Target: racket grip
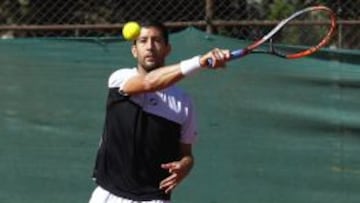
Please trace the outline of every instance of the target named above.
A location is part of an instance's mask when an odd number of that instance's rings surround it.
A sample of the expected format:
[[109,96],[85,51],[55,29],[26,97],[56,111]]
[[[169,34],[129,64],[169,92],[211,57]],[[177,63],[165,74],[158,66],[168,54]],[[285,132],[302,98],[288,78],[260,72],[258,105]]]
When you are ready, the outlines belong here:
[[[237,59],[238,58],[242,58],[240,57],[245,56],[247,52],[246,53],[245,49],[238,49],[240,50],[235,50],[230,53],[230,58],[229,60]],[[210,58],[208,58],[207,61],[208,67],[213,67],[213,60]]]

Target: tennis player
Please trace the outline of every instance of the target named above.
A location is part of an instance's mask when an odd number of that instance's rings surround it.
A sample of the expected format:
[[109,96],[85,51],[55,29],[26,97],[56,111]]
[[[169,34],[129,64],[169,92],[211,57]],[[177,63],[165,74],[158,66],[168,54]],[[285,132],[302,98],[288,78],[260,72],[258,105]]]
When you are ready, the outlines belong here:
[[230,50],[215,49],[201,56],[196,56],[173,65],[165,66],[165,59],[171,51],[171,47],[168,41],[168,32],[162,23],[154,22],[141,24],[141,34],[133,43],[131,50],[134,57],[137,61],[137,66],[133,68],[125,68],[115,71],[110,77],[108,83],[109,92],[107,102],[105,123],[100,145],[98,151],[93,176],[97,185],[90,199],[89,203],[137,203],[141,202],[154,203],[170,203],[171,193],[189,173],[193,166],[194,162],[192,147],[197,137],[196,121],[194,107],[192,101],[186,93],[173,85],[178,81],[199,70],[208,68],[207,59],[211,58],[213,62],[213,69],[222,68],[230,57]]

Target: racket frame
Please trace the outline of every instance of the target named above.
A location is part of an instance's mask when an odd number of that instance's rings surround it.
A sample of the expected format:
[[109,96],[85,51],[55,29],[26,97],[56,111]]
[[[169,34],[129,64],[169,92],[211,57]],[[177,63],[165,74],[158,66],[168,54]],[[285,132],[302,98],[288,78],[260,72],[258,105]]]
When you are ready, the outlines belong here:
[[[260,51],[257,53],[267,53],[275,55],[282,58],[291,59],[296,59],[304,57],[312,54],[317,51],[321,48],[325,46],[329,42],[335,31],[336,27],[336,14],[329,8],[325,6],[320,5],[318,6],[314,6],[303,9],[296,12],[287,18],[281,21],[268,33],[260,39],[251,44],[247,48],[234,50],[230,54],[230,59],[237,59],[245,56],[253,52],[261,45],[270,40],[270,50],[266,51]],[[298,53],[288,54],[284,54],[279,52],[274,49],[272,43],[271,38],[289,22],[294,19],[303,14],[307,12],[315,11],[316,10],[320,10],[324,11],[328,13],[330,17],[330,27],[328,32],[318,44]]]

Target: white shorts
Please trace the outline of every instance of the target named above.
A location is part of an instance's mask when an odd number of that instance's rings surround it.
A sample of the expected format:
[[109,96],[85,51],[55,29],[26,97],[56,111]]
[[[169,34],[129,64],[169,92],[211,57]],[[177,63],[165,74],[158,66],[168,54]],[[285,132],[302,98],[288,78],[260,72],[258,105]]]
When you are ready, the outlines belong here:
[[160,200],[142,201],[135,201],[123,198],[112,194],[106,190],[99,186],[97,186],[93,192],[89,201],[89,203],[170,203],[170,201]]

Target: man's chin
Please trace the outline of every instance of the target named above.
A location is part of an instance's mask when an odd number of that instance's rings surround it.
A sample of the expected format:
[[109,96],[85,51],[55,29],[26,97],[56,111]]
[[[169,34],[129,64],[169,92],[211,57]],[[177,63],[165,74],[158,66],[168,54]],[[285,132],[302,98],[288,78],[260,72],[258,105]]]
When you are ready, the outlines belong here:
[[160,67],[157,63],[153,62],[146,62],[145,66],[144,67],[148,72],[153,70],[159,67]]

